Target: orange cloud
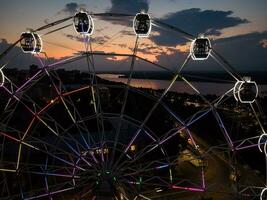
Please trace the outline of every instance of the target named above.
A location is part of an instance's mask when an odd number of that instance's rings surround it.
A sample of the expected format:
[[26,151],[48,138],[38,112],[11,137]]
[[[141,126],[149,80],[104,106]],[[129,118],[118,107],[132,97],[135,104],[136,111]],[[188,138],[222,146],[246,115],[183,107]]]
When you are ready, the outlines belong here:
[[260,45],[261,44],[263,48],[267,48],[267,39],[264,39],[260,41]]

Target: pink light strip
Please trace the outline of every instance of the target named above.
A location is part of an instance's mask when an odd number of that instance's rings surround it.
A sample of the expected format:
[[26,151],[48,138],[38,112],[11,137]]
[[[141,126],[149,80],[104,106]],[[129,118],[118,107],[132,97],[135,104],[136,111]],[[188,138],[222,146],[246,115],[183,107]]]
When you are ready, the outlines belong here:
[[202,188],[205,189],[206,187],[205,180],[205,176],[204,167],[202,167],[201,176],[202,174]]
[[185,190],[193,192],[203,192],[206,191],[202,188],[196,188],[188,187],[184,187],[173,185],[170,187],[173,189],[178,189]]

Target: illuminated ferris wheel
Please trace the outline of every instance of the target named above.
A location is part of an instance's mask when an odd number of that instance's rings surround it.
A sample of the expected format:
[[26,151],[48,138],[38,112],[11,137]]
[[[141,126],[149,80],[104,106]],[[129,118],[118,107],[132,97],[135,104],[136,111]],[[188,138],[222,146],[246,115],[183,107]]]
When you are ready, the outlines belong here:
[[[0,199],[104,199],[166,199],[165,195],[175,194],[178,199],[181,191],[186,191],[190,194],[204,197],[205,193],[216,192],[221,187],[217,180],[212,178],[212,165],[223,163],[228,170],[234,186],[238,184],[237,191],[232,196],[252,199],[263,198],[267,190],[262,186],[249,185],[240,178],[239,162],[237,158],[240,152],[257,148],[267,156],[267,138],[261,116],[261,109],[257,100],[259,93],[258,84],[249,77],[242,77],[235,70],[213,47],[209,38],[201,35],[196,37],[176,27],[151,18],[147,13],[138,13],[134,16],[126,14],[106,13],[89,14],[85,11],[80,11],[73,16],[53,22],[35,30],[29,30],[21,34],[20,39],[0,55],[1,61],[19,42],[23,54],[32,54],[32,58],[40,62],[38,67],[27,79],[17,83],[4,72],[12,58],[0,68],[0,93],[4,98],[4,110],[1,116],[0,131],[1,152],[0,167]],[[167,29],[190,41],[190,50],[184,61],[173,71],[164,66],[146,59],[138,55],[139,43],[153,32],[153,27]],[[132,26],[135,38],[135,45],[131,54],[94,51],[91,40],[94,36],[95,21],[98,17],[127,18],[132,21]],[[220,96],[215,98],[208,98],[181,72],[191,62],[203,62],[208,59],[214,59],[232,78],[232,87]],[[73,34],[79,34],[84,40],[85,49],[67,58],[51,63],[43,50],[43,38],[69,27],[73,27]],[[158,69],[170,73],[171,77],[166,88],[157,92],[133,87],[131,83],[137,62],[147,63]],[[125,83],[121,84],[103,80],[97,74],[98,68],[94,57],[107,57],[110,56],[120,56],[129,60],[130,66]],[[250,118],[258,128],[254,136],[246,135],[241,139],[235,136],[235,130],[230,130],[229,121],[225,116],[225,102],[233,102],[232,111],[239,116],[243,112],[251,113]],[[174,105],[180,101],[195,105],[200,102],[190,102],[186,97],[177,100],[171,89],[179,79],[198,97],[202,105],[182,114]],[[71,87],[57,69],[80,60],[84,61],[88,69],[81,85]],[[206,132],[218,131],[224,139],[217,144],[209,144],[198,137],[196,131],[203,128],[202,122],[206,124]],[[59,26],[72,20],[72,24]]]

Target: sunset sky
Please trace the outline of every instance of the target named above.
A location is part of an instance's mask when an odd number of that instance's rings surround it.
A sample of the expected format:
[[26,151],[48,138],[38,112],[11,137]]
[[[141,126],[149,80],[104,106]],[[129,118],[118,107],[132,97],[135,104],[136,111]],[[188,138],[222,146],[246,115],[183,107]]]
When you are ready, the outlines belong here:
[[[180,0],[89,0],[85,1],[41,0],[29,0],[25,1],[17,0],[1,0],[0,7],[0,36],[1,40],[0,47],[0,53],[9,45],[20,37],[20,34],[28,28],[38,28],[46,23],[61,19],[69,16],[73,16],[78,9],[84,8],[91,13],[108,12],[134,14],[143,10],[149,13],[153,19],[157,19],[180,28],[195,35],[202,33],[211,38],[213,47],[224,55],[238,70],[245,71],[266,71],[267,63],[267,0],[261,0]],[[138,55],[155,62],[174,68],[183,61],[188,52],[190,43],[182,38],[178,33],[153,27],[150,37],[146,39],[141,39],[138,51]],[[131,53],[135,41],[135,37],[132,30],[132,18],[118,18],[115,20],[104,18],[95,17],[95,31],[91,39],[94,51],[99,51],[123,53]],[[84,44],[82,38],[74,32],[72,25],[71,27],[43,37],[44,45],[44,50],[48,56],[56,60],[71,56],[79,51],[84,51]],[[130,60],[119,57],[103,57],[98,60],[100,66],[99,70],[108,70],[115,68],[121,70],[128,70],[122,67]],[[26,68],[34,59],[29,59],[29,55],[23,55],[15,59],[11,67]],[[213,69],[214,61],[209,61],[205,64],[195,64],[195,68],[201,66],[202,69]],[[139,63],[140,69],[154,70],[148,66],[144,66]],[[13,54],[20,50],[19,47],[13,50]],[[62,25],[71,24],[71,20]],[[46,33],[46,31],[40,33]]]

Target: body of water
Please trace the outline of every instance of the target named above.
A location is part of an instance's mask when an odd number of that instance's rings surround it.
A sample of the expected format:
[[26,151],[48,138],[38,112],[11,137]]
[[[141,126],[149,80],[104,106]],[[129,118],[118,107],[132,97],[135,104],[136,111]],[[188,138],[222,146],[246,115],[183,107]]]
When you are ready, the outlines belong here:
[[[190,82],[191,85],[190,87],[189,83],[182,81],[176,81],[176,83],[172,86],[171,91],[174,91],[180,93],[196,94],[196,91],[191,87],[192,86],[197,89],[201,94],[205,95],[210,94],[221,95],[228,91],[229,90],[234,87],[235,83],[226,83],[204,82]],[[170,80],[164,80],[142,79],[132,79],[130,83],[131,86],[139,88],[163,89],[167,88],[170,84]],[[115,82],[127,83],[128,79],[129,78],[122,78],[120,77],[124,75],[114,74],[98,74],[98,76],[104,79]],[[262,96],[266,96],[267,94],[267,85],[258,85],[259,91],[259,95]]]

